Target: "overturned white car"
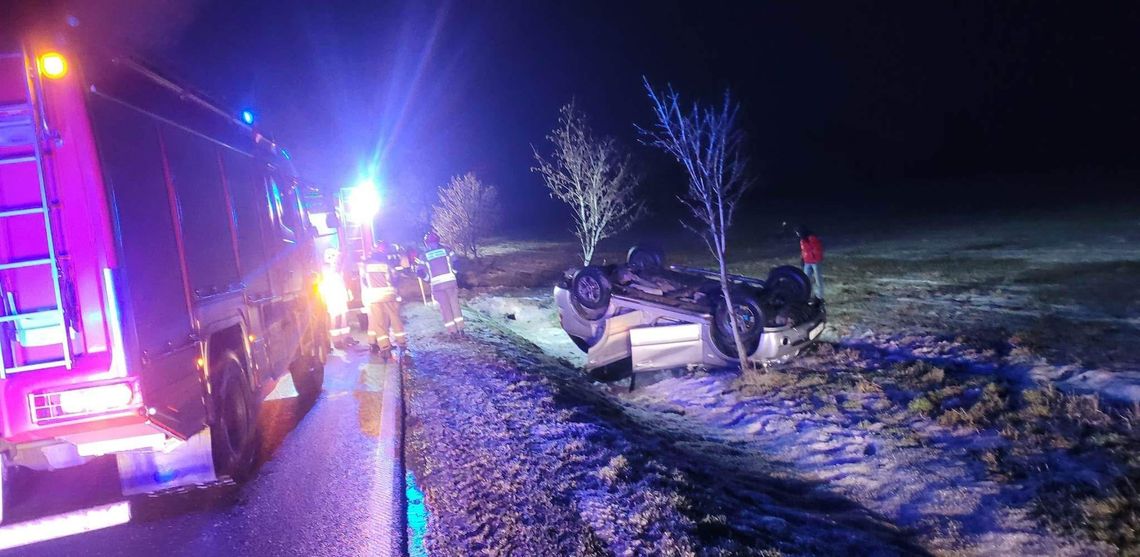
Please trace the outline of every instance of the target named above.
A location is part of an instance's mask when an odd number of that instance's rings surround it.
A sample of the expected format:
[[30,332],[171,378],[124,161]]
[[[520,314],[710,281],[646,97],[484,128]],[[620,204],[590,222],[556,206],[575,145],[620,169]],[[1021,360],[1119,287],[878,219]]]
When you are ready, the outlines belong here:
[[[587,370],[596,370],[631,359],[632,371],[649,371],[697,365],[714,367],[734,365],[738,360],[728,312],[717,276],[713,271],[680,266],[665,267],[661,250],[637,245],[629,251],[626,265],[589,266],[567,271],[554,290],[563,329],[587,355]],[[771,270],[766,280],[729,274],[732,284],[731,297],[741,328],[749,360],[764,363],[787,361],[817,339],[824,329],[826,316],[821,300],[812,298],[809,278],[795,266],[780,266]]]

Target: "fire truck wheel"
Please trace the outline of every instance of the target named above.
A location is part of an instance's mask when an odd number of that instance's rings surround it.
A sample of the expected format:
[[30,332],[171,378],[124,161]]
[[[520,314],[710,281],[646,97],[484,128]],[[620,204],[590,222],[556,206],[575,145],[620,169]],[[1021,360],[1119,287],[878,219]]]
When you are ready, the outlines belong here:
[[5,510],[8,508],[11,498],[11,490],[12,484],[10,480],[12,471],[2,457],[0,460],[0,524],[4,523]]
[[323,388],[325,365],[327,358],[327,342],[323,339],[311,344],[307,355],[301,356],[291,366],[291,374],[297,394],[305,401],[315,401],[319,396]]
[[220,477],[229,477],[236,481],[243,481],[248,478],[253,468],[257,450],[256,429],[256,410],[251,389],[241,360],[233,351],[226,351],[210,369],[217,370],[211,376],[215,409],[215,415],[211,424],[211,433],[213,456],[216,474]]

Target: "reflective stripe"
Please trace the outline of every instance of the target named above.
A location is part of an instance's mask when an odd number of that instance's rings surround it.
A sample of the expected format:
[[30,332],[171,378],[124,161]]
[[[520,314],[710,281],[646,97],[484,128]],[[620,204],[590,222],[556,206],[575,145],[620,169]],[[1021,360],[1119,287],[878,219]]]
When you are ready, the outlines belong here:
[[463,322],[464,320],[464,318],[462,317],[456,317],[455,320],[455,322]]
[[393,336],[397,338],[402,338],[406,337],[406,333],[404,332],[400,332],[396,333],[393,333]]
[[379,302],[390,301],[396,297],[397,293],[396,288],[388,285],[383,287],[368,287],[362,288],[362,301],[368,304]]
[[448,282],[454,282],[456,278],[453,272],[449,272],[441,275],[431,277],[430,282],[431,285],[436,285]]
[[340,328],[332,329],[330,330],[330,334],[337,335],[346,334],[350,332],[350,328],[346,327],[344,328]]
[[388,335],[383,335],[378,337],[378,340],[382,341],[386,341],[390,338],[389,337]]
[[389,270],[389,266],[386,264],[380,264],[370,263],[365,265],[365,270],[368,272],[386,272]]

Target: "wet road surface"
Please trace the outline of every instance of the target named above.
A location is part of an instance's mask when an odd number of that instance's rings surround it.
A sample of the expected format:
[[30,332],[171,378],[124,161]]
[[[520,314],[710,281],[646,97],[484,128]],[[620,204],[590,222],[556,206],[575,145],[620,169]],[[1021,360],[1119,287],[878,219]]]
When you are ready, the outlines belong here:
[[[219,485],[155,497],[130,498],[132,521],[128,524],[9,550],[0,555],[87,555],[162,555],[166,556],[303,555],[322,556],[377,555],[394,537],[379,521],[392,488],[378,475],[386,459],[380,438],[382,401],[385,375],[397,372],[397,365],[371,362],[367,351],[333,352],[326,368],[325,389],[310,409],[295,397],[265,401],[259,419],[262,436],[260,468],[245,486]],[[13,518],[48,515],[121,501],[114,459],[102,458],[78,468],[49,473],[26,472],[19,477]]]

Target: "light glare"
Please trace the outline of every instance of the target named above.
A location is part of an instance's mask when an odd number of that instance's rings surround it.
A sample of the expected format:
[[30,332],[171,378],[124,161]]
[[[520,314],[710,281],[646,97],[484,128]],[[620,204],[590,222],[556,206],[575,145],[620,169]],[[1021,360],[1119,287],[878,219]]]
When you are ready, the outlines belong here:
[[66,59],[59,52],[50,52],[40,56],[40,67],[43,75],[51,79],[58,79],[63,77],[67,74],[68,67]]
[[375,184],[370,181],[364,181],[348,191],[347,198],[349,219],[357,224],[369,224],[380,210],[381,202],[380,196]]

